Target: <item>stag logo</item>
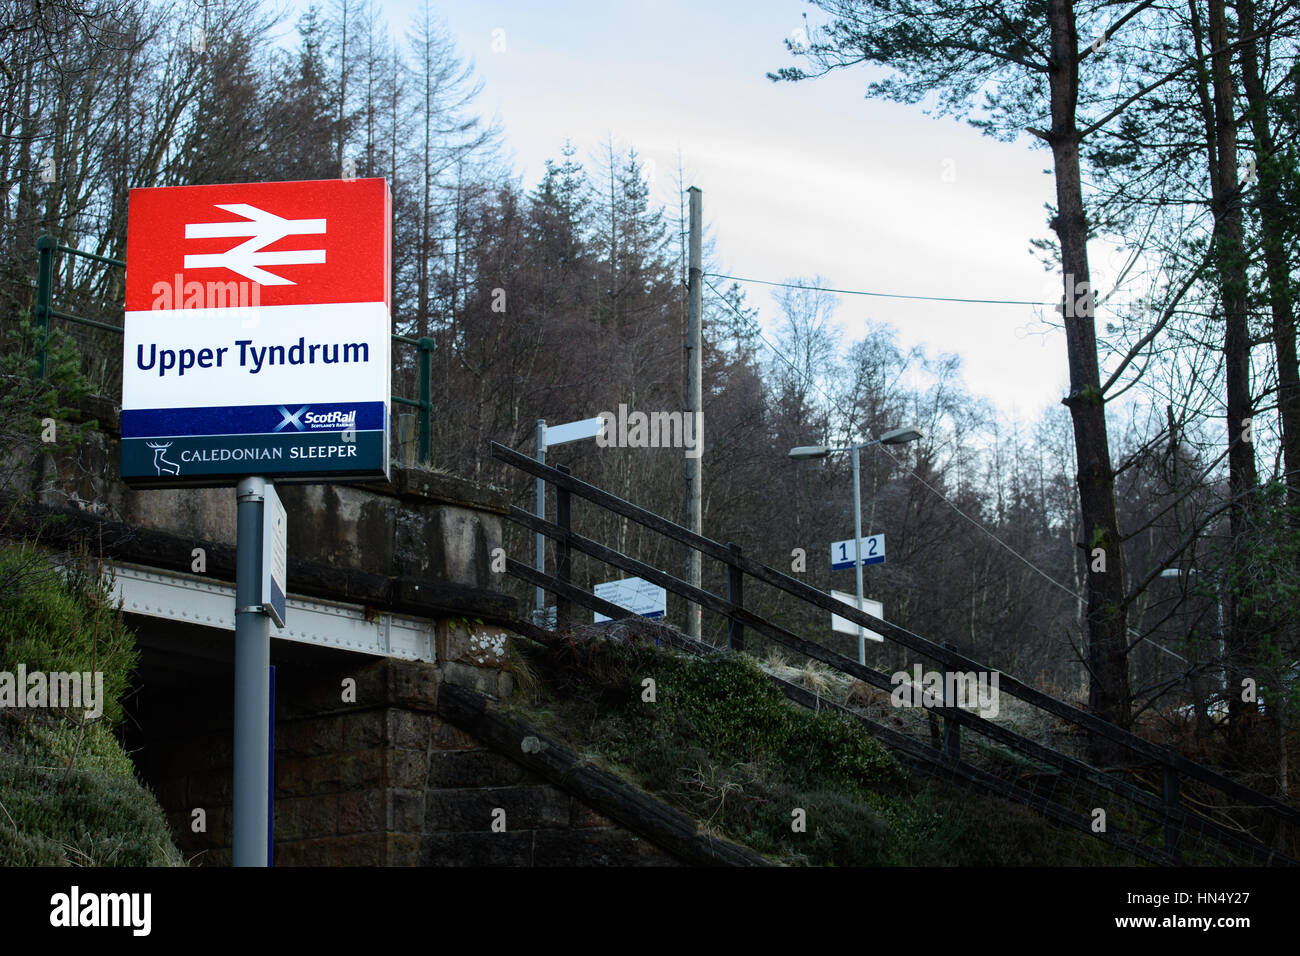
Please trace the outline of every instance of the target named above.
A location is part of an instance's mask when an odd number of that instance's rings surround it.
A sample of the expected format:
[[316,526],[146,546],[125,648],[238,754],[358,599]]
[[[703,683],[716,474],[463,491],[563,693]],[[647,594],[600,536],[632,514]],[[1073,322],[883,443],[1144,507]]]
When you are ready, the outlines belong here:
[[171,447],[172,442],[162,443],[145,442],[148,447],[154,450],[154,457],[153,464],[159,476],[164,474],[175,475],[180,475],[180,466],[170,461],[165,456],[165,451]]

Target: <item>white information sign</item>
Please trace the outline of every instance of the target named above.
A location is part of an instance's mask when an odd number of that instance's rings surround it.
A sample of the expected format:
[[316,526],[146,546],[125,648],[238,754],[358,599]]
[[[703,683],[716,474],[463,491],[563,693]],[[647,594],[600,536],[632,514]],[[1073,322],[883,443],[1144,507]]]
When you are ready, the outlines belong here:
[[[858,625],[832,612],[832,631],[856,636],[858,632]],[[884,620],[882,603],[863,597],[863,612]],[[832,590],[830,593],[832,597],[857,609],[857,600],[855,594]],[[883,642],[883,636],[876,632],[864,628],[864,635],[866,639]]]
[[263,543],[261,601],[262,606],[278,627],[284,627],[285,623],[287,583],[287,517],[286,512],[272,484],[265,484],[263,515]]
[[[595,585],[593,591],[596,596],[647,618],[661,618],[666,612],[666,589],[639,578],[629,578]],[[597,624],[611,619],[606,616],[596,613],[594,619]]]

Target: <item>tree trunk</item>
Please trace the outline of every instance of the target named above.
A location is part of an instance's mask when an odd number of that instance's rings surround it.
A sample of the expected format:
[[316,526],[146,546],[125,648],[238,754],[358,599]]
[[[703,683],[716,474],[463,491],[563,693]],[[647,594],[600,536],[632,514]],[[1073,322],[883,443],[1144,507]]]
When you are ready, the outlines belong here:
[[336,175],[342,176],[345,145],[346,108],[348,77],[348,21],[349,9],[348,0],[344,0],[340,5],[341,29],[339,59],[339,99],[335,131],[336,145]]
[[[1255,38],[1255,6],[1253,0],[1243,0],[1238,5],[1240,32],[1245,39],[1240,52],[1242,84],[1247,100],[1257,166],[1257,196],[1264,263],[1272,325],[1271,329],[1278,377],[1278,401],[1285,475],[1286,501],[1290,509],[1288,526],[1291,534],[1300,534],[1300,363],[1297,359],[1294,304],[1287,258],[1286,231],[1280,197],[1278,160],[1259,63],[1259,40]],[[1277,791],[1284,798],[1288,791],[1285,706],[1267,706]],[[1281,637],[1291,646],[1298,644],[1293,627]],[[1281,693],[1281,674],[1273,678]]]
[[1208,22],[1211,53],[1211,77],[1214,111],[1214,148],[1217,153],[1217,175],[1211,177],[1215,253],[1225,325],[1224,348],[1229,456],[1230,531],[1232,540],[1229,579],[1227,583],[1228,623],[1224,649],[1227,658],[1230,724],[1239,729],[1257,710],[1256,703],[1242,700],[1241,685],[1244,678],[1260,679],[1256,666],[1257,625],[1245,584],[1244,564],[1250,559],[1242,545],[1251,526],[1251,497],[1257,483],[1251,421],[1253,406],[1250,390],[1250,342],[1247,321],[1247,280],[1237,168],[1236,131],[1228,32],[1223,0],[1208,0]]
[[[1101,393],[1086,238],[1087,226],[1083,205],[1079,153],[1080,133],[1076,124],[1078,85],[1078,38],[1072,0],[1048,0],[1051,51],[1050,88],[1052,126],[1049,140],[1053,154],[1058,210],[1054,227],[1060,241],[1064,283],[1063,313],[1070,375],[1070,394],[1062,401],[1070,410],[1073,422],[1087,583],[1087,665],[1090,677],[1089,706],[1094,714],[1126,729],[1130,718],[1131,698],[1129,689],[1122,557],[1103,397]],[[1089,756],[1094,763],[1114,760],[1113,746],[1095,737],[1090,741]]]
[[[1258,40],[1247,40],[1241,47],[1242,86],[1246,95],[1257,164],[1257,191],[1264,260],[1272,322],[1272,336],[1277,364],[1279,405],[1288,502],[1292,507],[1300,507],[1300,362],[1297,357],[1294,302],[1288,265],[1276,146],[1267,111],[1267,95],[1264,89],[1259,66]],[[1238,6],[1241,35],[1248,37],[1254,33],[1254,2],[1243,0]]]

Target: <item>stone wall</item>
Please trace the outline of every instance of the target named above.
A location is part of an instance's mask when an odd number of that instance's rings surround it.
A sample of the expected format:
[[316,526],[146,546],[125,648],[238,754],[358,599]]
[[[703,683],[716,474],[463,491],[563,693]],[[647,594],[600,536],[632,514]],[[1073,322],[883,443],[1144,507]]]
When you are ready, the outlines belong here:
[[[335,591],[338,582],[356,581],[361,589],[371,577],[399,582],[399,604],[428,603],[417,593],[422,584],[429,593],[447,593],[449,588],[494,591],[502,585],[501,575],[491,570],[491,552],[502,546],[503,518],[510,506],[504,492],[423,468],[406,468],[394,463],[389,481],[318,484],[279,483],[276,488],[290,518],[289,586],[299,591],[295,578],[307,588],[303,593]],[[162,535],[213,550],[218,558],[235,546],[236,499],[232,481],[223,487],[137,490],[117,480],[119,449],[116,405],[90,398],[85,414],[98,418],[100,429],[90,432],[75,453],[57,461],[43,457],[40,504],[56,512],[78,512],[125,527],[142,536]],[[369,595],[319,594],[340,600]],[[189,570],[188,548],[183,569]]]
[[[275,764],[275,861],[277,865],[381,865],[669,863],[673,859],[437,716],[437,689],[444,681],[502,699],[513,690],[503,627],[518,615],[518,605],[492,567],[492,552],[502,546],[505,494],[433,471],[394,466],[390,482],[276,486],[290,516],[288,582],[290,592],[416,615],[437,622],[436,664],[414,664],[329,650],[281,661],[277,669]],[[92,398],[84,411],[100,423],[74,454],[58,461],[42,455],[38,463],[41,506],[66,518],[45,532],[57,547],[88,540],[106,558],[188,573],[194,547],[204,548],[208,576],[228,582],[234,578],[236,500],[233,487],[136,491],[117,480],[118,408]],[[199,865],[230,865],[232,769],[232,680],[218,653],[206,665],[147,683],[127,707],[136,726],[128,733],[142,777],[154,788],[173,826],[179,847]],[[167,652],[192,653],[179,639]],[[344,680],[355,681],[354,696],[344,696]]]
[[[439,682],[450,681],[496,696],[508,694],[510,686],[502,630],[444,621],[439,630],[439,665],[339,655],[339,665],[277,669],[275,772],[275,865],[394,866],[666,865],[674,858],[439,717],[435,712]],[[230,864],[231,745],[229,685],[213,684],[149,701],[150,719],[172,732],[151,740],[140,768],[167,811],[182,851],[200,865]],[[164,718],[171,707],[210,717],[198,722]],[[207,832],[193,832],[194,808],[206,812]],[[355,702],[343,700],[343,683],[355,679]]]

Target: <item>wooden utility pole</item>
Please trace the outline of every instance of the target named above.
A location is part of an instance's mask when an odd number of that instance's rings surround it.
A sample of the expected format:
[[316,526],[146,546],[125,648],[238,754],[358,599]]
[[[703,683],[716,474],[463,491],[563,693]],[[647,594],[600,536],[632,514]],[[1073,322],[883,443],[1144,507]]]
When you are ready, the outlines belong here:
[[[693,429],[695,443],[694,456],[688,453],[685,459],[687,491],[687,527],[696,534],[702,534],[702,451],[703,445],[702,396],[702,193],[698,188],[689,187],[689,252],[686,351],[687,385],[686,392],[686,410]],[[687,582],[697,589],[701,586],[701,554],[690,548],[687,560]],[[687,603],[687,635],[698,640],[701,635],[701,608],[697,604]]]

